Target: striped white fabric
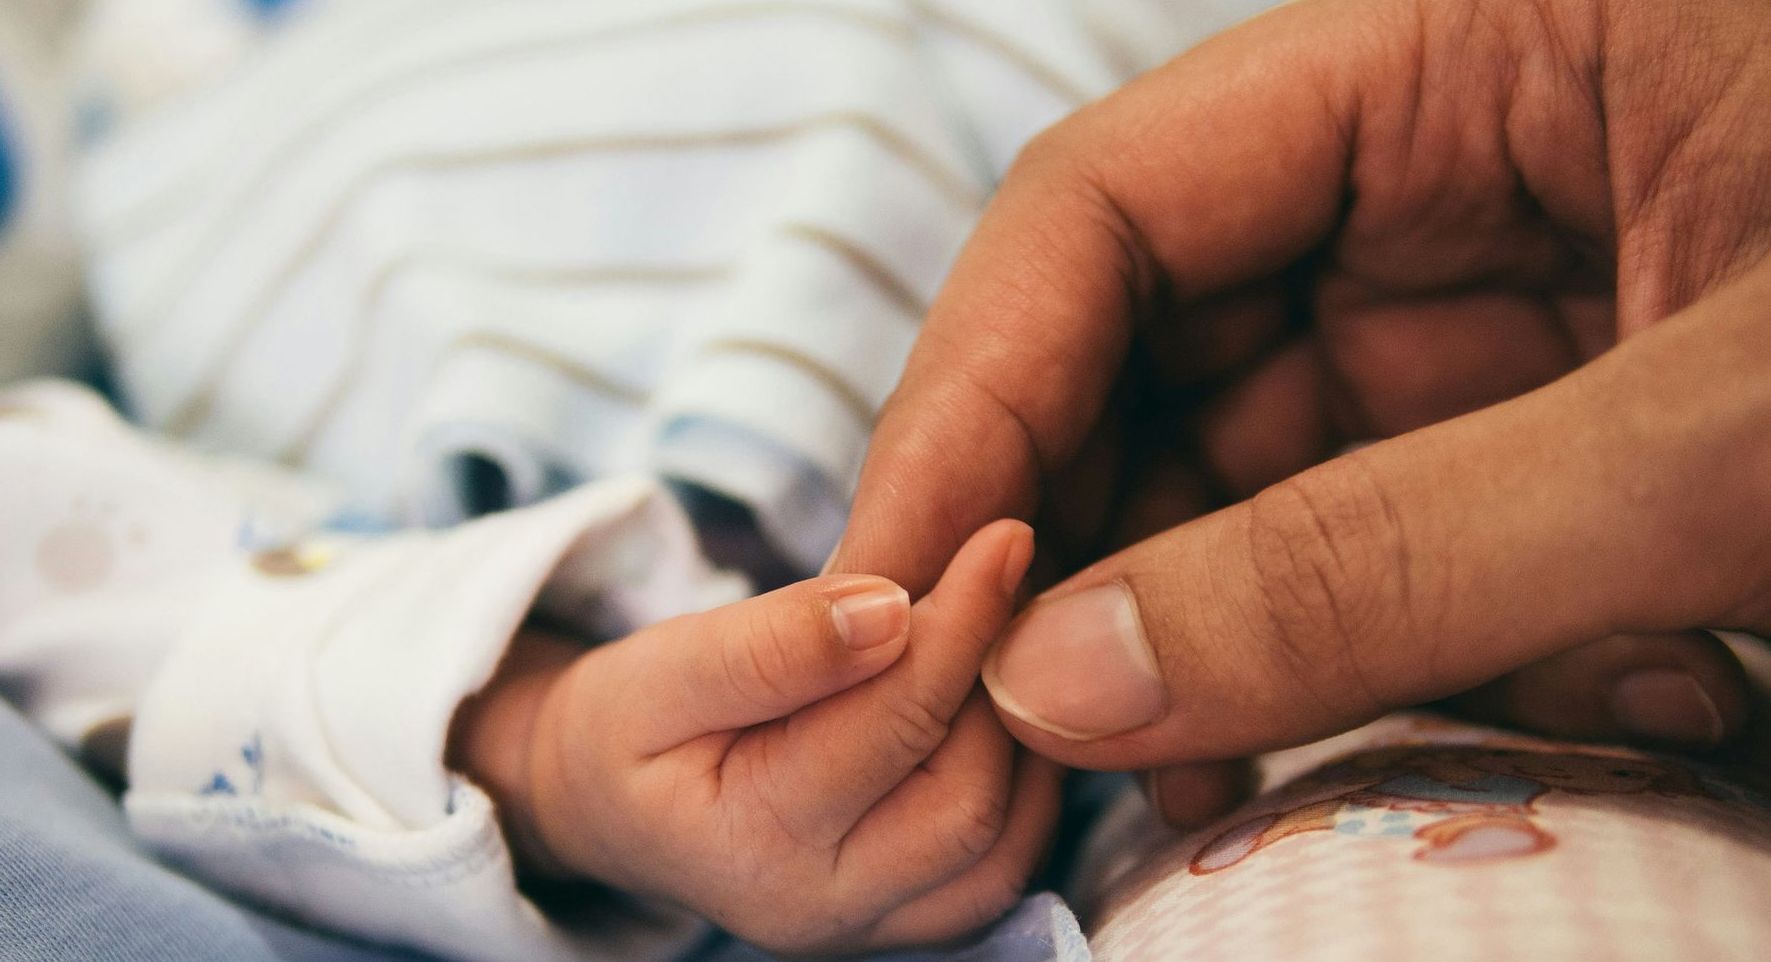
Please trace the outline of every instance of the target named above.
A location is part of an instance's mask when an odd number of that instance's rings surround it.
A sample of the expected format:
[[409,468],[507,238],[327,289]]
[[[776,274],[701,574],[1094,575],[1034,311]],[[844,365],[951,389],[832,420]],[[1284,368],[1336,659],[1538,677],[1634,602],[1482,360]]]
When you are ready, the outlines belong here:
[[29,374],[70,371],[85,356],[89,338],[76,315],[79,274],[77,252],[66,207],[70,127],[66,94],[60,78],[60,0],[10,0],[0,4],[0,383]]
[[[925,309],[1003,169],[1031,134],[1240,11],[1146,0],[306,0],[283,5],[232,0],[120,0],[100,7],[86,38],[88,113],[116,124],[86,161],[78,187],[96,304],[128,398],[145,423],[202,444],[278,460],[344,481],[359,511],[397,522],[451,523],[490,508],[529,503],[576,482],[639,470],[688,481],[749,504],[772,545],[798,569],[815,569],[836,540],[873,419],[895,380]],[[203,69],[153,70],[166,43]]]
[[[867,435],[942,276],[1009,160],[1035,131],[1231,18],[1238,0],[742,0],[93,0],[0,0],[0,207],[0,378],[64,366],[73,275],[58,187],[73,101],[89,144],[74,187],[98,316],[128,400],[147,424],[212,448],[305,468],[343,483],[355,517],[446,524],[603,478],[569,498],[446,533],[361,544],[347,575],[313,581],[242,563],[267,525],[225,484],[161,444],[126,435],[93,398],[46,386],[1,398],[13,480],[0,504],[14,536],[0,546],[0,618],[9,678],[29,680],[23,706],[67,743],[133,713],[131,821],[147,841],[206,879],[324,927],[462,958],[670,959],[701,935],[694,919],[646,930],[549,920],[519,894],[490,806],[441,767],[441,742],[455,704],[483,681],[538,591],[575,571],[636,622],[721,601],[739,589],[708,571],[657,475],[689,481],[749,505],[777,550],[799,568],[815,568],[836,538]],[[84,12],[69,75],[57,68],[60,24]],[[335,507],[330,489],[297,507],[301,528]]]

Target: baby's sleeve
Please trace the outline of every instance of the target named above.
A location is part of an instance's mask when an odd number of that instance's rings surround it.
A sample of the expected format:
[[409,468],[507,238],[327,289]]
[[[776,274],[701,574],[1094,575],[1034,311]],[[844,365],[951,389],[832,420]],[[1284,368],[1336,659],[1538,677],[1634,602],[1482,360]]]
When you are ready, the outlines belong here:
[[159,854],[211,885],[316,927],[459,958],[672,959],[706,934],[704,924],[685,915],[653,910],[603,914],[597,923],[568,924],[544,913],[522,894],[489,797],[443,765],[448,728],[458,704],[488,681],[514,632],[533,612],[598,635],[743,596],[745,585],[708,567],[675,501],[647,479],[592,484],[548,503],[447,530],[362,537],[329,532],[320,522],[336,505],[298,480],[192,458],[129,432],[96,398],[69,386],[37,386],[0,397],[0,682],[25,712],[70,746],[110,723],[130,724],[126,810],[132,828]]
[[333,508],[335,499],[326,487],[242,463],[194,457],[133,432],[96,393],[72,383],[44,380],[0,390],[0,693],[67,748],[78,748],[98,732],[129,723],[142,690],[227,568],[257,546],[274,544],[318,524]]

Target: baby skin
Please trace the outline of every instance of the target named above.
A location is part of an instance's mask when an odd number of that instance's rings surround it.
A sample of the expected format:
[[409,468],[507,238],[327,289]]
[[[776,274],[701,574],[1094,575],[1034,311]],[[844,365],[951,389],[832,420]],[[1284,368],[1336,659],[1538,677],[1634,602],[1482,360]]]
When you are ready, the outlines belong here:
[[686,907],[767,950],[798,954],[841,953],[950,940],[988,923],[1012,906],[1044,852],[1057,819],[1059,773],[1055,765],[1019,751],[976,684],[986,649],[1004,627],[1034,550],[1027,526],[1005,520],[982,530],[957,554],[939,584],[916,604],[889,580],[855,575],[815,579],[724,608],[671,620],[591,651],[538,633],[521,636],[491,686],[464,707],[456,720],[451,762],[494,796],[520,863],[536,874],[591,880]]

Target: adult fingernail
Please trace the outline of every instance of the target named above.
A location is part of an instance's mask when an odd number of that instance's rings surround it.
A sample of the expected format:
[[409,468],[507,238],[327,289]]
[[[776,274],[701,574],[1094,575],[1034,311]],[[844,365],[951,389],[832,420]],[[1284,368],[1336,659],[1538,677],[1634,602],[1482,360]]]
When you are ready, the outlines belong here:
[[1714,701],[1690,674],[1673,669],[1656,669],[1637,672],[1626,676],[1613,688],[1611,702],[1613,713],[1620,726],[1630,733],[1651,740],[1692,745],[1712,746],[1721,743],[1727,728]]
[[852,650],[861,651],[876,648],[894,641],[907,631],[910,614],[910,600],[907,592],[896,584],[874,588],[839,598],[832,603],[831,612],[835,627],[844,644]]
[[1156,722],[1167,712],[1168,694],[1145,634],[1133,595],[1123,584],[1112,583],[1037,603],[1010,627],[985,666],[984,681],[997,706],[1029,724],[1073,741],[1087,741],[1122,733]]

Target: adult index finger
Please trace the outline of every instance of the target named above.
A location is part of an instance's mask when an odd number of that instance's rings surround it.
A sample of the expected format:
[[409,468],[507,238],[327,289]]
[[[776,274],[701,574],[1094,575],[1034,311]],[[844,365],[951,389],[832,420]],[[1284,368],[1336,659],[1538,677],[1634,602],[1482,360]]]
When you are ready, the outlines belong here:
[[1373,445],[1295,476],[1250,500],[1166,532],[1095,564],[1029,607],[986,662],[984,680],[1017,737],[1039,753],[1077,767],[1119,768],[1219,759],[1299,743],[1349,729],[1389,710],[1448,696],[1603,636],[1664,634],[1705,626],[1767,628],[1764,563],[1770,502],[1759,479],[1771,464],[1771,389],[1766,386],[1771,260],[1757,271],[1562,379],[1520,398]]
[[1358,99],[1355,83],[1386,77],[1409,62],[1358,28],[1362,9],[1397,6],[1378,0],[1300,4],[1272,12],[1197,48],[1043,134],[1017,160],[934,306],[899,386],[884,412],[862,475],[850,527],[830,569],[884,574],[918,595],[928,590],[965,537],[993,518],[1032,515],[1042,475],[1071,459],[1096,420],[1124,361],[1135,316],[1160,291],[1192,297],[1274,271],[1319,243],[1331,231],[1344,204],[1349,161],[1347,129]]

